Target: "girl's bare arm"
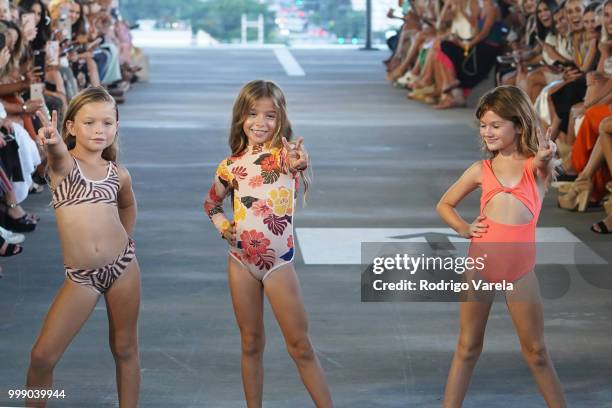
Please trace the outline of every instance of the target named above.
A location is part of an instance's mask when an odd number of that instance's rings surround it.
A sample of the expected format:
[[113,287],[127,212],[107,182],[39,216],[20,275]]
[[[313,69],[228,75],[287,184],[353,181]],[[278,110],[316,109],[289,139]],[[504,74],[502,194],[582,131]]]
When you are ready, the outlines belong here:
[[117,166],[120,183],[120,187],[118,195],[118,209],[120,220],[129,236],[133,235],[135,223],[136,223],[137,209],[137,205],[133,191],[131,177],[127,169],[122,166]]
[[53,110],[51,121],[39,110],[35,113],[44,125],[38,130],[37,140],[38,144],[45,147],[47,152],[47,164],[52,176],[54,175],[60,178],[67,176],[74,165],[67,147],[57,129],[57,112]]
[[223,161],[219,166],[216,171],[213,183],[204,202],[204,209],[213,224],[222,237],[232,244],[235,244],[235,227],[230,223],[225,214],[223,208],[223,201],[231,189],[232,176]]
[[466,170],[458,180],[447,190],[438,203],[436,207],[437,212],[444,222],[462,236],[468,238],[474,236],[471,229],[472,225],[465,221],[457,212],[455,208],[463,198],[480,186],[481,181],[481,170],[482,166],[481,162],[476,162]]

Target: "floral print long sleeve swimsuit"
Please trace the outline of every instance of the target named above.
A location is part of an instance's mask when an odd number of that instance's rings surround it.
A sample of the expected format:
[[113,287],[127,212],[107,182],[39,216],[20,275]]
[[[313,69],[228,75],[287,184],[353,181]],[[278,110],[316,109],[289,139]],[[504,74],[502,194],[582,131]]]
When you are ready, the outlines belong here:
[[292,261],[294,256],[293,233],[293,214],[298,184],[297,174],[288,170],[286,151],[282,148],[273,148],[268,143],[248,146],[243,153],[224,159],[217,168],[214,182],[204,203],[204,209],[221,235],[231,225],[223,210],[223,201],[229,192],[232,197],[233,218],[236,228],[237,247],[230,246],[229,252],[232,257],[241,264],[257,279],[262,281],[278,268]]

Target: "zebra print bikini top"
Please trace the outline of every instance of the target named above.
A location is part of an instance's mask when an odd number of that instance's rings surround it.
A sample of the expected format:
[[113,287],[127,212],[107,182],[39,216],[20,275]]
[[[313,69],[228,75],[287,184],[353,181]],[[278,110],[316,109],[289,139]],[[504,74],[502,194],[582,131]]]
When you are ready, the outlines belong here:
[[55,209],[65,206],[83,204],[108,204],[117,206],[117,200],[120,183],[116,166],[114,162],[109,162],[108,172],[106,177],[102,180],[98,181],[89,180],[83,174],[76,159],[73,156],[74,164],[72,171],[59,184],[54,190],[52,187],[52,202]]

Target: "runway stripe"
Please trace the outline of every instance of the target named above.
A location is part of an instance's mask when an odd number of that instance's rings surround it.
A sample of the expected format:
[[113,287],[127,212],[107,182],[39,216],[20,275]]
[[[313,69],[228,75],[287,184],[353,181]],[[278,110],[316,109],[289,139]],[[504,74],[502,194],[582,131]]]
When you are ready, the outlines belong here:
[[288,76],[304,76],[306,75],[304,71],[297,61],[293,56],[290,51],[286,48],[279,48],[273,50],[278,60],[285,70]]
[[[427,236],[437,235],[439,238],[446,237],[450,243],[467,243],[468,241],[460,237],[452,230],[448,228],[297,228],[295,233],[305,264],[322,265],[357,265],[361,263],[362,243],[427,243]],[[595,264],[607,264],[606,260],[602,258],[568,230],[562,227],[543,227],[536,230],[536,239],[538,243],[557,244],[548,246],[542,252],[538,251],[538,264],[549,264],[568,265],[575,264],[578,252],[582,263]]]

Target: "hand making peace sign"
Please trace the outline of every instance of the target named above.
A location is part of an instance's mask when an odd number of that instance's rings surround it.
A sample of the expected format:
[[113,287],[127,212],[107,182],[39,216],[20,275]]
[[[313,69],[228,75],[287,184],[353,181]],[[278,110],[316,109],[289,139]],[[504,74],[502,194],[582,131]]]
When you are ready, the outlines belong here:
[[48,119],[39,109],[36,113],[37,117],[39,118],[43,125],[38,132],[37,139],[37,143],[42,146],[51,145],[56,145],[63,141],[57,129],[57,111],[53,110],[51,121],[50,123]]
[[551,137],[552,129],[553,128],[549,127],[545,135],[543,136],[540,128],[538,127],[536,131],[538,140],[538,151],[536,155],[536,158],[544,162],[548,162],[554,158],[557,148],[555,142],[550,139]]
[[288,142],[284,136],[282,140],[284,146],[287,152],[289,170],[301,171],[305,170],[308,166],[308,156],[307,152],[303,149],[303,143],[304,139],[301,137],[297,139],[297,142]]

